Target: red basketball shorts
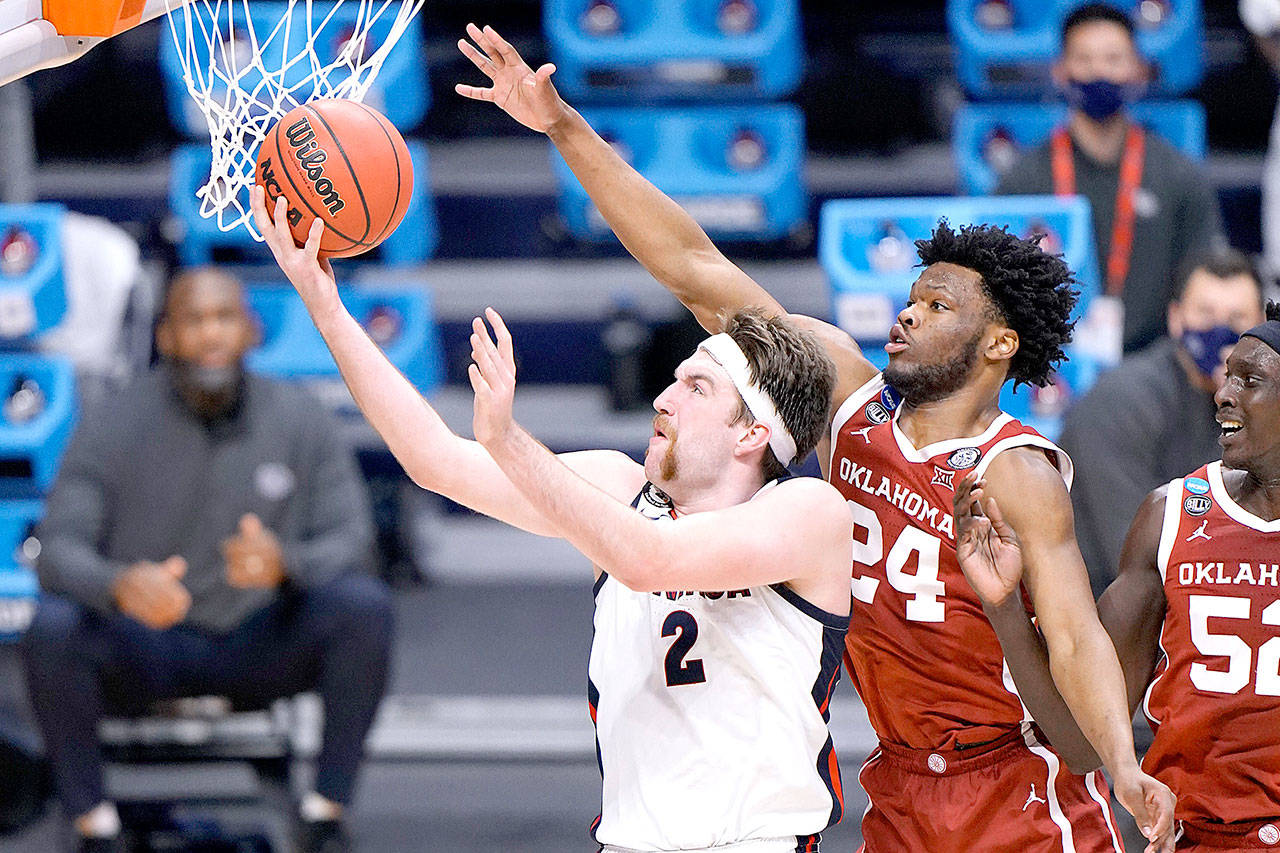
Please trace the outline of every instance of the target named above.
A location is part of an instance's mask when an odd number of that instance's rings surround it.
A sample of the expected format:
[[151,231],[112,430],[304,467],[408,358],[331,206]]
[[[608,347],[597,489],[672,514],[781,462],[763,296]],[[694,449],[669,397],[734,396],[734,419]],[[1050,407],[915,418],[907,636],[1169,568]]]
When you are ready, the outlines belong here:
[[1178,853],[1239,853],[1243,851],[1273,850],[1280,851],[1280,820],[1269,820],[1234,824],[1214,825],[1186,822],[1180,824],[1182,832],[1176,847]]
[[865,853],[1099,853],[1123,853],[1124,848],[1109,805],[1109,790],[1100,773],[1072,775],[1055,752],[1037,741],[1032,733],[1017,731],[990,744],[959,751],[921,751],[882,743],[865,762],[859,777],[870,801],[862,822]]

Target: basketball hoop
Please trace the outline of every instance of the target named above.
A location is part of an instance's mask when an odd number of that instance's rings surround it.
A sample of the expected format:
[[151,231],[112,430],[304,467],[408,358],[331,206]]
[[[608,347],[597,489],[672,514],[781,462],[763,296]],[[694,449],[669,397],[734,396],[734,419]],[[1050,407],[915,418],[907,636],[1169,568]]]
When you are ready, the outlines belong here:
[[272,126],[290,110],[310,100],[336,98],[363,101],[385,60],[426,0],[285,0],[270,3],[245,0],[187,0],[186,5],[167,0],[170,27],[188,90],[208,126],[212,152],[209,180],[197,191],[202,218],[215,219],[221,232],[242,225],[261,242],[252,220],[249,189],[253,186],[256,151]]

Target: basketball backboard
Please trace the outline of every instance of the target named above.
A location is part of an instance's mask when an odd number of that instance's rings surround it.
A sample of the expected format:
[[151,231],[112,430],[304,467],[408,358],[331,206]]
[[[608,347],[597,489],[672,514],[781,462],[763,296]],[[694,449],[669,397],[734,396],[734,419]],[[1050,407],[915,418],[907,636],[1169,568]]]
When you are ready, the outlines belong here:
[[0,0],[0,86],[38,70],[56,66],[75,60],[104,40],[163,14],[170,8],[177,9],[190,0]]

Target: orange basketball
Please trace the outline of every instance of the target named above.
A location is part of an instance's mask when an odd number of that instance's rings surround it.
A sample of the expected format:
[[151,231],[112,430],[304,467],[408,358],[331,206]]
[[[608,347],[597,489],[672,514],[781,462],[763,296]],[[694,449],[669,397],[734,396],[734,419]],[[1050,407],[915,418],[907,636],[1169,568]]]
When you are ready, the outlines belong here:
[[412,194],[413,170],[407,146],[396,128],[379,112],[356,101],[334,99],[310,101],[291,110],[270,130],[259,148],[255,172],[256,182],[265,188],[268,211],[273,213],[276,198],[283,194],[288,202],[288,221],[297,244],[302,245],[316,216],[326,223],[319,253],[321,257],[338,258],[356,256],[377,246],[393,232],[404,216]]

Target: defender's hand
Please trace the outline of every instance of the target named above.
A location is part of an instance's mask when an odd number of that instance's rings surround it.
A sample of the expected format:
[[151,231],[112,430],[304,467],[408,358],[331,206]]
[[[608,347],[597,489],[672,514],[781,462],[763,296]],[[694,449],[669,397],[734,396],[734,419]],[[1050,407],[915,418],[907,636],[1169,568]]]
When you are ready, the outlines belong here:
[[112,588],[112,594],[119,611],[154,630],[165,630],[181,622],[185,617],[191,605],[191,595],[180,580],[186,574],[187,564],[183,557],[173,556],[161,562],[141,561],[126,568],[116,579]]
[[473,24],[467,24],[467,32],[477,46],[461,38],[458,43],[459,50],[494,83],[489,89],[458,83],[454,91],[465,97],[494,103],[523,125],[543,134],[567,114],[568,108],[549,79],[556,67],[548,62],[535,72],[526,64],[517,51],[488,25],[482,30]]
[[473,421],[473,429],[476,440],[487,447],[501,440],[514,426],[512,410],[516,378],[516,370],[511,336],[500,315],[493,308],[486,308],[485,315],[495,334],[492,339],[482,319],[478,317],[473,320],[473,332],[471,342],[473,363],[468,370],[469,378],[475,394]]
[[994,498],[984,499],[985,481],[966,476],[956,488],[953,503],[955,526],[957,558],[964,575],[986,608],[999,608],[1020,588],[1023,569],[1020,543],[1015,531],[1005,522]]
[[239,588],[276,588],[285,578],[283,554],[278,538],[253,514],[245,514],[240,520],[236,535],[228,538],[222,544],[222,551],[226,564],[227,581],[231,586]]

